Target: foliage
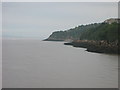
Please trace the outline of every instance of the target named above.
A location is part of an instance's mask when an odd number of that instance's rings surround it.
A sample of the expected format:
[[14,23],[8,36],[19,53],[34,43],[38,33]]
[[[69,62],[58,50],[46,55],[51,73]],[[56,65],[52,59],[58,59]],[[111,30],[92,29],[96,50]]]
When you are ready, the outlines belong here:
[[111,42],[118,40],[118,37],[120,40],[120,36],[118,34],[118,25],[120,25],[120,22],[119,24],[117,23],[107,24],[109,23],[93,23],[95,24],[83,25],[79,26],[65,31],[57,31],[52,33],[48,39],[54,39],[58,40],[56,39],[67,40],[65,39],[80,40],[78,39],[83,40],[105,40]]

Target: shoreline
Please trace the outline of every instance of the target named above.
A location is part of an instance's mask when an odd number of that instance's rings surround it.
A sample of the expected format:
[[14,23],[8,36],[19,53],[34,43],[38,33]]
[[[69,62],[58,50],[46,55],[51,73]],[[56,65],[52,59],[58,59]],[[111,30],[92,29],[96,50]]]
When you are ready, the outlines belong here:
[[53,39],[45,39],[41,41],[63,41],[65,40],[61,40]]
[[74,47],[78,47],[79,49],[79,47],[84,48],[86,48],[86,51],[91,52],[99,53],[112,54],[120,54],[119,50],[117,49],[119,49],[118,46],[107,44],[106,42],[106,45],[104,41],[104,43],[100,43],[100,41],[86,41],[80,40],[82,41],[75,41],[67,43],[64,43],[64,45],[70,45]]
[[[87,40],[75,40],[73,41],[64,43],[64,45],[71,45],[71,46],[79,48],[79,47],[82,48],[86,48],[86,51],[91,52],[100,53],[109,54],[113,54],[120,55],[119,46],[118,48],[118,43],[114,42],[109,43],[111,42],[107,43],[109,42],[103,40],[101,41]],[[66,40],[64,40],[50,39],[46,39],[42,41],[59,41],[57,42],[61,41],[59,42],[64,41]]]

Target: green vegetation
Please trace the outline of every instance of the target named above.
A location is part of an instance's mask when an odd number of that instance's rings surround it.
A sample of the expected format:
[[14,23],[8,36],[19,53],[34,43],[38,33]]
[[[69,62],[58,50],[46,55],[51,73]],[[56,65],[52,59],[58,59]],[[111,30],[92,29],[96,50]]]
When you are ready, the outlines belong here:
[[95,27],[99,25],[100,24],[91,24],[89,25],[82,25],[68,30],[64,31],[57,31],[52,33],[48,39],[57,39],[60,40],[58,39],[65,40],[69,39],[74,40],[79,40],[82,33],[87,30]]
[[118,40],[118,37],[120,38],[120,36],[118,36],[118,28],[118,23],[114,23],[110,24],[106,23],[94,23],[96,24],[82,25],[77,27],[64,31],[57,31],[52,33],[48,39],[49,41],[49,39],[52,40],[65,40],[69,39],[74,40],[105,40],[111,42]]
[[83,25],[64,31],[57,31],[52,33],[46,41],[63,41],[72,40],[72,42],[70,43],[63,43],[66,45],[71,45],[75,47],[80,47],[87,48],[87,51],[102,53],[109,53],[120,54],[120,44],[118,43],[120,39],[119,30],[118,31],[118,26],[120,26],[120,23],[117,21],[120,20],[120,19],[110,19],[106,20],[102,23],[96,23],[87,25]]
[[114,42],[114,41],[118,40],[118,23],[114,23],[110,24],[106,23],[103,23],[99,24],[99,26],[94,25],[97,27],[90,28],[86,30],[83,32],[82,33],[80,37],[81,40],[87,39],[88,40],[105,40],[110,42]]

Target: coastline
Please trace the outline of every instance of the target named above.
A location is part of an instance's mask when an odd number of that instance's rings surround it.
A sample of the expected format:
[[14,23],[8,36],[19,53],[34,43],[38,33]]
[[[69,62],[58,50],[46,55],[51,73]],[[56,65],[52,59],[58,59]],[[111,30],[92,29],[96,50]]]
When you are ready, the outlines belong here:
[[61,40],[53,39],[45,39],[41,41],[63,41],[65,40]]
[[92,41],[86,40],[88,41],[84,40],[77,40],[79,41],[67,42],[69,43],[64,43],[64,45],[70,45],[74,47],[80,47],[88,49],[85,51],[92,52],[100,53],[111,54],[120,54],[118,46],[114,44],[109,43],[109,45],[107,42],[103,41]]
[[112,54],[120,54],[119,45],[118,47],[118,42],[108,42],[103,40],[99,41],[89,40],[73,40],[72,42],[72,39],[70,43],[70,41],[63,40],[53,39],[45,39],[42,41],[59,41],[57,42],[61,41],[59,42],[64,41],[65,41],[67,42],[63,44],[66,45],[71,45],[71,46],[79,48],[79,47],[82,48],[86,48],[86,51],[91,52],[99,53]]

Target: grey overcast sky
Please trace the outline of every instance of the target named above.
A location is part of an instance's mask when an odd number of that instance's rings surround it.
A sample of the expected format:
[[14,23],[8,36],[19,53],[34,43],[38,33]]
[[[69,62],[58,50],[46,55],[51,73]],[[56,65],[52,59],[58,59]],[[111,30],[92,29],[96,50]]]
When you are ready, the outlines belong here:
[[118,17],[118,3],[116,2],[74,2],[3,2],[2,5],[2,22],[3,28],[2,26],[3,33],[3,37],[8,38],[36,38],[43,39],[48,37],[53,31],[66,30],[82,24],[87,24],[101,22],[109,18],[114,18]]

